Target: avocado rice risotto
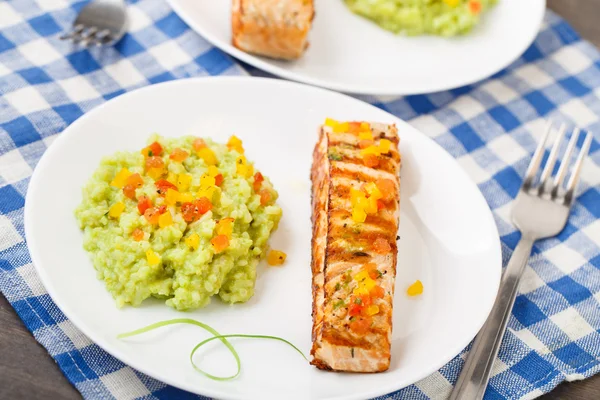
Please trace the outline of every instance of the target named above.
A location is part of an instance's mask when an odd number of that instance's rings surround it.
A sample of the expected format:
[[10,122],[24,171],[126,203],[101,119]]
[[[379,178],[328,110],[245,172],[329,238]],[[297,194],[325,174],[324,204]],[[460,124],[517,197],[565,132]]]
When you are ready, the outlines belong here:
[[119,307],[128,304],[136,306],[151,296],[166,300],[166,304],[179,310],[187,310],[206,306],[215,293],[227,303],[245,302],[253,296],[257,264],[265,254],[269,236],[277,227],[282,214],[281,208],[274,203],[278,196],[269,180],[254,170],[252,163],[246,160],[241,141],[233,135],[226,146],[191,136],[169,139],[154,135],[141,152],[119,152],[104,159],[83,190],[83,200],[74,212],[84,235],[83,247],[90,253],[99,279],[103,280]]

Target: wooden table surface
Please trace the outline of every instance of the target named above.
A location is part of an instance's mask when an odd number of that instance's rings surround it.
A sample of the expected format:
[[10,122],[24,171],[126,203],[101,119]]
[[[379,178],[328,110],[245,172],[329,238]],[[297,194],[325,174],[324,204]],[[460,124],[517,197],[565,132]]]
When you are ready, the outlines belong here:
[[[42,346],[38,344],[24,326],[4,297],[0,295],[0,399],[81,399],[80,395],[69,383]],[[600,48],[600,25],[597,20],[600,15],[600,0],[548,0],[549,7],[557,12],[565,18],[588,40]],[[543,400],[575,399],[584,400],[600,400],[600,374],[596,376],[583,381],[561,384],[553,392],[539,398]]]

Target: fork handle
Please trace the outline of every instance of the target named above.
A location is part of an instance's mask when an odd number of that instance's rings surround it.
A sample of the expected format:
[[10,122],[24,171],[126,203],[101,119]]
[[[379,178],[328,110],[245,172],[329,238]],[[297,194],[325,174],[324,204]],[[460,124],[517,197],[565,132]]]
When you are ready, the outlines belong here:
[[484,325],[478,334],[468,355],[463,368],[449,400],[479,400],[483,398],[486,389],[493,363],[497,355],[515,300],[518,286],[532,249],[534,238],[522,236],[506,268],[501,281],[497,297],[493,307]]

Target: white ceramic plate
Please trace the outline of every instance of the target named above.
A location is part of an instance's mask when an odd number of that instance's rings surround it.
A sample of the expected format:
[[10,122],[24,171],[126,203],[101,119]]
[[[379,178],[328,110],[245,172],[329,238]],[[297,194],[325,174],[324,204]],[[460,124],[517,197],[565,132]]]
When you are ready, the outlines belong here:
[[[25,213],[26,236],[34,264],[51,297],[77,327],[108,352],[137,369],[167,383],[199,394],[230,399],[362,399],[388,393],[417,381],[441,367],[467,345],[483,323],[494,301],[501,271],[500,243],[494,220],[480,192],[454,160],[435,143],[396,117],[355,99],[321,89],[283,81],[254,78],[201,78],[154,85],[126,94],[97,107],[67,128],[54,142],[37,165],[28,190]],[[176,312],[158,301],[149,301],[141,307],[118,310],[82,248],[82,237],[72,212],[81,199],[81,189],[104,156],[123,149],[139,150],[153,131],[166,136],[203,135],[225,142],[233,132],[243,139],[247,155],[265,175],[270,177],[279,193],[284,216],[270,243],[289,254],[285,265],[279,269],[260,264],[255,296],[247,304],[228,306],[216,300],[207,308],[187,313]],[[138,337],[118,341],[116,335],[160,320],[185,316],[202,320],[223,333],[252,333],[277,335],[291,340],[307,355],[311,344],[311,235],[309,174],[318,125],[328,116],[339,119],[359,119],[398,123],[403,157],[398,275],[396,285],[391,369],[381,374],[343,374],[319,371],[282,343],[238,340],[234,341],[243,361],[242,376],[231,382],[214,382],[193,370],[188,359],[189,350],[207,334],[194,326],[171,327]],[[205,352],[203,366],[217,373],[232,372],[232,357],[218,345]],[[418,278],[425,284],[423,296],[408,298],[404,290]]]
[[231,45],[230,0],[168,0],[172,7],[187,24],[213,44],[228,53],[256,67],[281,77],[345,92],[366,94],[403,95],[434,92],[464,86],[488,77],[506,67],[521,55],[533,41],[538,32],[545,10],[545,0],[500,0],[496,6],[484,15],[482,23],[467,36],[450,39],[435,37],[401,37],[386,31],[367,20],[350,12],[341,0],[317,0],[313,28],[310,34],[310,46],[301,59],[293,62],[278,61],[256,56],[240,51]]

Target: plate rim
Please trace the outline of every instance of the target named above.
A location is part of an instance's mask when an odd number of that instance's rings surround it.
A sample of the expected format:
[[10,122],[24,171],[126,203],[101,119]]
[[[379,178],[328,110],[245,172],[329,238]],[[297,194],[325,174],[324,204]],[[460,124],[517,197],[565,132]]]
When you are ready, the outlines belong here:
[[[290,89],[300,89],[326,93],[344,97],[385,113],[392,119],[408,125],[418,134],[435,146],[458,167],[457,174],[462,174],[475,189],[473,195],[486,209],[485,217],[493,230],[494,242],[491,247],[495,250],[497,268],[490,270],[495,282],[495,294],[498,291],[502,269],[502,256],[500,235],[491,210],[481,191],[455,159],[439,144],[419,130],[397,116],[363,101],[341,93],[301,83],[271,78],[240,76],[214,76],[210,77],[198,77],[179,79],[146,86],[134,89],[101,104],[84,114],[64,129],[43,154],[35,167],[30,179],[24,204],[24,223],[25,237],[31,260],[42,284],[55,304],[73,325],[99,347],[128,366],[137,370],[163,383],[200,395],[224,399],[247,400],[248,397],[241,395],[227,395],[223,398],[223,393],[204,388],[202,393],[194,386],[166,379],[113,347],[106,342],[103,335],[97,333],[84,322],[80,321],[76,313],[61,301],[49,276],[42,267],[37,252],[36,242],[31,233],[33,223],[30,210],[37,190],[37,182],[40,172],[52,157],[47,155],[54,153],[59,146],[54,146],[61,143],[77,132],[77,127],[96,114],[109,103],[119,98],[129,96],[138,92],[155,90],[156,86],[184,85],[192,82],[201,84],[205,82],[239,82],[246,83],[250,81],[260,84],[290,86]],[[360,394],[329,397],[328,400],[359,400],[389,394],[409,386],[430,375],[448,363],[470,343],[486,321],[496,298],[491,296],[482,309],[487,310],[477,325],[477,330],[456,343],[449,352],[452,356],[440,358],[440,362],[429,369],[425,369],[419,378],[405,385],[399,386],[392,384]]]
[[472,77],[463,80],[459,83],[443,85],[435,88],[429,88],[421,90],[403,90],[390,85],[388,89],[380,89],[373,90],[364,85],[330,83],[320,78],[313,78],[308,75],[299,73],[274,65],[262,58],[235,48],[230,42],[223,41],[202,27],[200,23],[195,22],[194,17],[185,12],[179,0],[165,0],[168,4],[179,17],[194,31],[200,35],[212,45],[231,56],[264,71],[279,77],[294,81],[349,94],[384,96],[402,96],[428,94],[451,90],[480,82],[505,69],[521,57],[539,35],[546,12],[547,0],[535,0],[541,2],[540,7],[541,11],[538,20],[534,22],[536,27],[534,36],[523,42],[525,43],[514,51],[512,56],[502,63],[486,72],[472,75]]

